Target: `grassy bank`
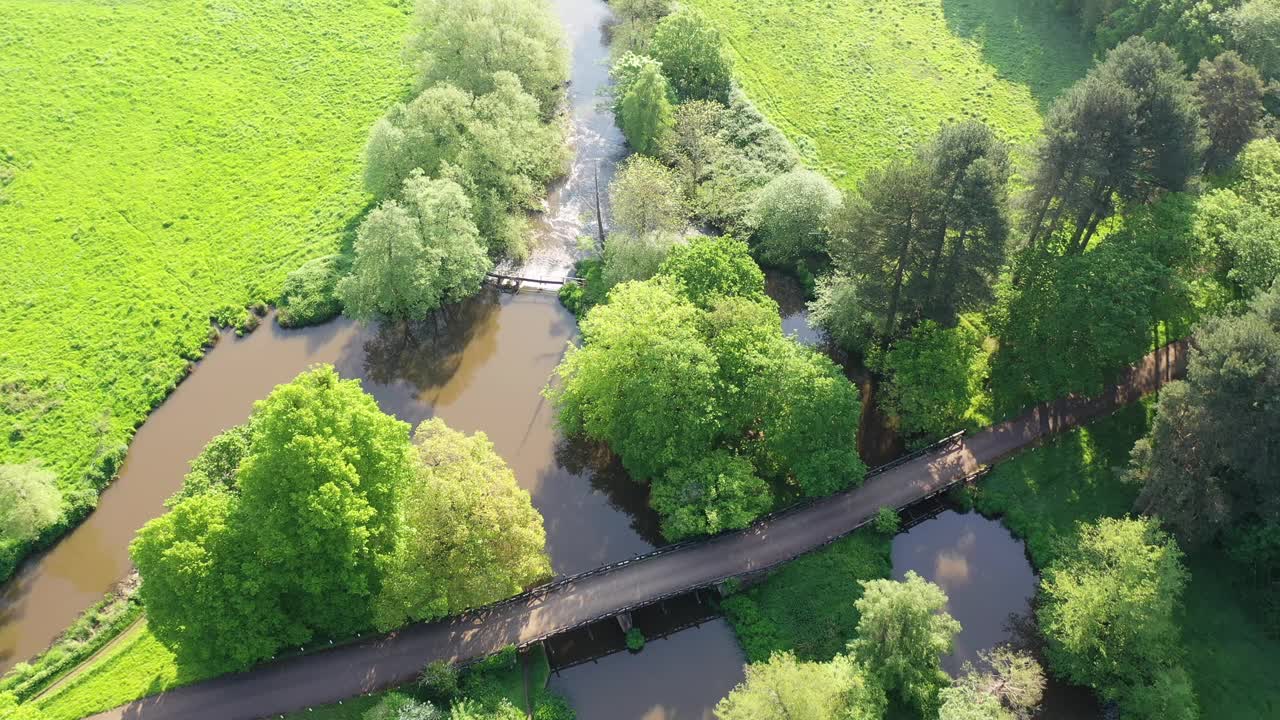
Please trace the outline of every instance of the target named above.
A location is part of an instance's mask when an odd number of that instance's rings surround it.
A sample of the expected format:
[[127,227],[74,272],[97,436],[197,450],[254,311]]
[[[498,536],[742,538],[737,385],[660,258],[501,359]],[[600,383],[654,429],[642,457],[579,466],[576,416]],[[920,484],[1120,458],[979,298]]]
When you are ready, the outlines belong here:
[[685,0],[704,11],[723,30],[735,56],[739,81],[753,101],[802,148],[812,148],[818,168],[847,188],[868,170],[907,153],[931,137],[943,121],[982,118],[1013,141],[1031,139],[1041,126],[1041,115],[1051,99],[1085,73],[1091,58],[1087,43],[1079,37],[1075,22],[1053,10],[1050,0],[913,0],[909,2],[798,0],[761,0],[747,4],[730,0]]
[[[317,0],[303,4],[279,0],[137,0],[133,2],[14,0],[6,3],[0,39],[5,61],[0,69],[0,160],[14,175],[0,202],[0,262],[7,270],[0,303],[0,463],[39,459],[56,471],[74,517],[90,506],[138,424],[170,391],[208,339],[210,317],[237,322],[248,304],[274,297],[286,273],[313,257],[336,251],[346,228],[368,203],[360,181],[362,147],[370,125],[406,90],[410,71],[400,60],[401,40],[408,24],[404,8],[382,0]],[[0,550],[0,577],[8,576],[16,553]]]
[[[1092,521],[1104,516],[1120,517],[1131,511],[1137,488],[1121,482],[1118,471],[1127,464],[1132,443],[1147,430],[1152,405],[1150,401],[1124,409],[1114,415],[1018,455],[1001,464],[982,482],[977,495],[977,509],[989,515],[999,515],[1014,534],[1025,539],[1034,564],[1039,568],[1053,560],[1061,543],[1070,541],[1076,523]],[[1280,666],[1280,641],[1265,636],[1246,602],[1247,595],[1237,591],[1236,571],[1219,552],[1210,548],[1188,557],[1191,580],[1184,599],[1183,635],[1188,653],[1188,664],[1203,715],[1218,720],[1240,720],[1275,716],[1280,710],[1280,682],[1271,669]]]

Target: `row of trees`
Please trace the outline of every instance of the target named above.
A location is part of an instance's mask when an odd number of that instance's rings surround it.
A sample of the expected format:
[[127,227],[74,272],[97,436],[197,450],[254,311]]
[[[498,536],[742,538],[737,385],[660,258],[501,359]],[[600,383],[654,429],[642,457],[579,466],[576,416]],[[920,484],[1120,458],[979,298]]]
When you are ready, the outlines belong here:
[[857,391],[829,359],[784,337],[776,305],[764,295],[764,276],[740,240],[701,237],[674,247],[652,280],[620,284],[582,320],[583,346],[570,349],[557,371],[562,382],[550,390],[563,432],[607,442],[636,481],[651,483],[650,503],[661,514],[663,535],[672,539],[742,527],[774,506],[774,489],[809,496],[825,495],[858,482],[865,470],[855,451],[860,405]]
[[718,704],[715,711],[719,720],[791,720],[798,717],[813,720],[881,720],[892,701],[919,717],[937,717],[941,720],[1026,720],[1038,709],[1045,681],[1038,663],[1029,656],[1004,646],[982,654],[979,668],[968,663],[954,684],[941,667],[940,659],[949,652],[961,625],[945,612],[947,598],[943,590],[910,571],[902,582],[879,580],[862,582],[864,593],[856,603],[859,619],[855,636],[847,651],[828,662],[801,662],[789,653],[774,654],[768,662],[746,666],[746,680]]
[[416,95],[410,100],[393,106],[373,127],[366,145],[364,183],[377,205],[358,226],[351,259],[338,255],[313,261],[289,276],[282,294],[281,323],[306,324],[328,319],[340,309],[359,319],[420,319],[430,311],[476,292],[496,257],[523,257],[528,251],[528,212],[539,208],[548,182],[563,171],[567,156],[563,123],[555,120],[568,76],[568,61],[561,28],[546,0],[482,0],[462,3],[445,0],[419,0],[407,52],[418,64]]
[[170,511],[144,525],[129,549],[143,580],[140,590],[151,631],[184,662],[208,670],[239,669],[315,639],[341,637],[374,627],[387,630],[409,621],[437,618],[511,595],[550,574],[541,516],[482,433],[469,438],[432,419],[419,426],[411,444],[405,424],[383,413],[355,381],[342,381],[330,366],[320,366],[279,387],[257,405],[248,422],[214,439],[196,461]]

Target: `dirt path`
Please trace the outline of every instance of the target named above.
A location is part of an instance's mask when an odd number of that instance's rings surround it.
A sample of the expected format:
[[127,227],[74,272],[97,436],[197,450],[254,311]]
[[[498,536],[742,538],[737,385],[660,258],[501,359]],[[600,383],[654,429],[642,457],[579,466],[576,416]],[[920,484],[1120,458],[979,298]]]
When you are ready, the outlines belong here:
[[1163,347],[1126,372],[1119,383],[1095,398],[1068,397],[1036,408],[1023,415],[877,475],[857,489],[816,502],[806,508],[759,523],[751,527],[555,587],[547,593],[433,623],[410,626],[394,634],[327,651],[266,664],[245,673],[225,676],[183,687],[94,716],[95,720],[246,720],[277,715],[399,685],[414,679],[425,663],[438,659],[458,661],[487,655],[507,645],[521,645],[673,594],[712,585],[723,579],[769,568],[822,546],[867,522],[881,506],[901,507],[932,494],[1049,435],[1068,430],[1136,400],[1186,371],[1186,341]]

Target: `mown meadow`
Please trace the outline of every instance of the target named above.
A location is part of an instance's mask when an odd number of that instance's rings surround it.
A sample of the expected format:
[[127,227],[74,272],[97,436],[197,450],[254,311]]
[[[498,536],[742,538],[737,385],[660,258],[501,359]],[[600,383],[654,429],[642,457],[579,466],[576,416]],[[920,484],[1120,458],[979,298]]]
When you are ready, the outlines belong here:
[[843,187],[852,187],[863,174],[911,151],[933,136],[943,121],[983,120],[1016,144],[1032,139],[1040,129],[1042,113],[1050,101],[1087,71],[1092,56],[1074,21],[1054,11],[1050,2],[1015,0],[906,0],[888,3],[871,0],[763,0],[746,4],[725,0],[688,0],[688,4],[703,10],[723,32],[736,62],[735,73],[746,93],[808,156],[807,161]]
[[[370,125],[407,90],[411,69],[399,61],[408,8],[383,0],[316,0],[302,4],[280,0],[140,0],[133,2],[10,0],[0,27],[0,127],[0,163],[5,171],[0,194],[0,264],[6,268],[0,303],[0,463],[39,460],[56,472],[72,517],[88,508],[120,457],[134,429],[174,386],[209,339],[211,317],[225,323],[245,322],[245,306],[274,299],[286,274],[311,258],[334,252],[370,200],[361,186],[361,155]],[[12,552],[0,561],[0,578],[11,570]]]

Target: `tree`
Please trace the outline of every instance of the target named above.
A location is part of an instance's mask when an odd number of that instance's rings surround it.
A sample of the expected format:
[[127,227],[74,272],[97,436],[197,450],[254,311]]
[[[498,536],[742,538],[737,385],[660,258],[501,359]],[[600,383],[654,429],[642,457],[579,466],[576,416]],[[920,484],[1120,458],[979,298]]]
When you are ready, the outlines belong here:
[[896,341],[875,363],[875,368],[888,377],[888,383],[884,386],[883,409],[898,418],[903,432],[910,435],[943,436],[960,428],[974,398],[981,390],[975,384],[981,381],[981,375],[975,376],[974,367],[981,354],[983,337],[969,327],[943,328],[932,321],[924,321],[913,329],[910,335]]
[[249,451],[253,435],[252,424],[247,422],[224,431],[209,441],[195,460],[190,463],[190,470],[184,478],[182,489],[167,501],[170,507],[185,498],[215,492],[228,492],[237,490],[237,472],[242,461]]
[[672,11],[673,0],[614,0],[608,4],[618,22],[609,28],[609,48],[617,55],[628,53],[647,54],[649,49],[654,29],[658,22]]
[[672,130],[666,136],[661,146],[662,159],[679,171],[686,186],[687,194],[693,194],[698,184],[708,179],[715,161],[726,151],[726,145],[720,136],[722,118],[727,109],[716,101],[694,100],[679,104],[674,110]]
[[939,720],[1029,720],[1035,713],[1042,699],[1045,682],[1043,671],[1034,658],[1027,654],[1014,651],[1007,646],[1000,646],[993,650],[979,652],[982,670],[967,662],[962,674],[952,687],[942,690],[939,695],[941,702]]
[[746,243],[728,236],[717,237],[697,236],[685,244],[674,247],[659,269],[658,273],[679,283],[683,295],[696,305],[708,310],[716,299],[729,296],[760,300],[765,299],[765,282],[763,272],[751,257]]
[[1280,455],[1280,382],[1280,287],[1259,297],[1245,316],[1211,321],[1201,328],[1192,347],[1186,380],[1169,384],[1161,392],[1150,433],[1133,448],[1129,477],[1143,486],[1136,505],[1141,511],[1159,516],[1189,542],[1200,543],[1214,538],[1224,528],[1244,526],[1251,519],[1280,520],[1280,475],[1275,464]]
[[1194,218],[1194,232],[1213,257],[1219,277],[1241,297],[1246,299],[1259,291],[1268,289],[1280,274],[1280,142],[1269,138],[1250,143],[1240,155],[1230,175],[1236,180],[1229,186],[1209,192],[1199,199]]
[[369,214],[358,230],[352,272],[338,283],[337,291],[348,314],[358,319],[382,317],[397,319],[420,319],[443,304],[457,302],[476,292],[492,265],[480,241],[477,229],[471,218],[471,204],[460,186],[450,180],[430,180],[418,172],[404,182],[403,203],[393,200],[386,201]]
[[1272,80],[1280,79],[1280,44],[1275,41],[1280,35],[1280,0],[1248,0],[1227,12],[1227,25],[1234,46],[1249,63],[1258,69],[1264,78]]
[[657,153],[661,142],[672,126],[673,120],[672,104],[669,98],[670,91],[667,80],[660,71],[656,63],[650,63],[640,68],[635,78],[623,93],[620,108],[619,124],[627,141],[637,152],[652,155]]
[[538,102],[544,117],[551,117],[559,106],[568,77],[568,59],[562,27],[546,0],[474,0],[467,2],[448,0],[418,0],[413,32],[408,43],[408,52],[418,58],[420,70],[419,89],[439,83],[448,83],[477,95],[492,92],[496,72],[514,73]]
[[35,461],[23,464],[0,464],[0,542],[21,542],[33,539],[45,528],[57,520],[61,513],[62,495],[56,484],[56,475]]
[[699,10],[684,7],[662,19],[655,28],[648,53],[661,64],[663,74],[671,83],[673,89],[681,102],[696,100],[712,100],[727,104],[732,84],[732,70],[730,60],[723,50],[720,33]]
[[1211,60],[1203,59],[1194,78],[1198,103],[1208,142],[1205,157],[1206,167],[1214,172],[1229,166],[1238,154],[1260,131],[1265,87],[1261,77],[1255,69],[1243,62],[1236,52],[1226,52]]
[[745,665],[746,679],[717,704],[714,714],[720,720],[877,720],[882,717],[887,703],[884,694],[865,670],[845,656],[838,656],[832,661],[823,663],[798,661],[792,653],[773,654],[767,662]]
[[521,211],[537,209],[545,195],[546,183],[563,170],[565,158],[562,123],[543,123],[536,98],[524,91],[517,76],[507,71],[493,75],[491,92],[477,96],[447,84],[428,87],[408,103],[394,106],[372,129],[366,148],[365,185],[378,198],[394,198],[416,170],[429,177],[453,180],[465,190],[472,205],[473,219],[491,252],[519,255],[523,252],[524,224]]
[[386,631],[410,621],[432,620],[490,603],[517,593],[552,573],[545,549],[545,533],[541,516],[533,506],[529,494],[517,485],[514,475],[482,432],[469,437],[447,427],[441,419],[429,419],[418,427],[414,439],[417,458],[415,479],[406,487],[400,507],[400,532],[386,578],[374,606],[375,625]]
[[809,322],[812,326],[822,329],[838,346],[850,351],[866,353],[868,340],[874,335],[877,319],[873,313],[874,304],[862,296],[856,280],[844,274],[837,272],[817,280],[816,298],[808,304]]
[[652,233],[639,236],[620,234],[611,235],[605,244],[602,262],[601,278],[603,293],[622,282],[647,280],[655,276],[673,248],[680,244],[682,240],[679,236],[667,233]]
[[688,225],[688,213],[683,200],[681,187],[674,173],[655,159],[637,154],[624,162],[609,187],[609,198],[612,211],[612,230],[638,238],[657,233],[682,234]]
[[650,502],[661,517],[663,536],[672,541],[746,527],[756,518],[770,510],[773,504],[773,496],[769,485],[757,475],[750,461],[723,450],[715,450],[668,470],[666,474],[653,482]]
[[841,205],[841,194],[825,177],[811,170],[797,169],[776,177],[760,190],[752,214],[752,221],[756,228],[753,236],[762,256],[770,262],[782,265],[789,264],[820,253],[825,249],[828,221]]
[[1185,290],[1172,271],[1149,256],[1141,247],[1110,241],[1081,256],[1057,257],[1026,257],[1016,271],[1020,284],[1006,283],[990,318],[994,334],[1001,342],[992,362],[992,391],[1002,408],[1009,411],[1071,393],[1094,394],[1100,392],[1120,369],[1142,357],[1151,347],[1153,330],[1169,297]]
[[170,512],[146,524],[129,548],[143,579],[140,594],[147,606],[150,630],[182,660],[208,670],[238,669],[270,656],[281,646],[298,645],[317,637],[340,636],[369,626],[371,605],[382,582],[387,559],[394,547],[398,528],[396,502],[412,473],[406,425],[380,412],[373,398],[362,392],[357,381],[341,381],[331,367],[320,366],[275,389],[269,397],[256,406],[251,420],[252,438],[236,472],[235,491],[197,494],[177,502]]
[[1105,519],[1078,526],[1076,544],[1047,566],[1040,582],[1042,602],[1036,616],[1048,643],[1046,654],[1055,673],[1096,690],[1104,700],[1116,700],[1135,717],[1161,717],[1155,708],[1144,708],[1134,700],[1144,696],[1137,689],[1152,687],[1165,671],[1180,667],[1182,659],[1181,627],[1177,618],[1188,576],[1181,563],[1182,553],[1154,519]]
[[951,650],[954,635],[960,631],[960,624],[944,611],[948,598],[939,587],[908,571],[903,581],[878,580],[861,581],[865,592],[856,603],[860,618],[855,639],[849,645],[851,656],[871,673],[885,690],[924,713],[936,712],[938,690],[947,684],[947,677],[941,669],[940,658]]

